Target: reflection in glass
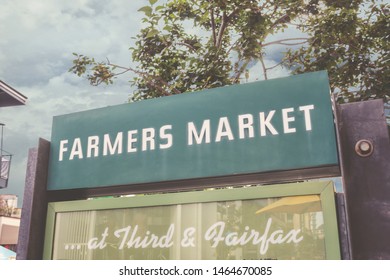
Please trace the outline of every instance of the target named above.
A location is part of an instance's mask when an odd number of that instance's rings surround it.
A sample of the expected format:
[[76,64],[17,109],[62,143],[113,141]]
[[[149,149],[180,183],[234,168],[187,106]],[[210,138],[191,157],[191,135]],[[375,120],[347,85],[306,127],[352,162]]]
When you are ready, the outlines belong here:
[[279,198],[273,198],[174,205],[90,211],[64,212],[56,214],[53,259],[59,259],[325,259],[325,251],[323,215],[319,195],[305,195]]

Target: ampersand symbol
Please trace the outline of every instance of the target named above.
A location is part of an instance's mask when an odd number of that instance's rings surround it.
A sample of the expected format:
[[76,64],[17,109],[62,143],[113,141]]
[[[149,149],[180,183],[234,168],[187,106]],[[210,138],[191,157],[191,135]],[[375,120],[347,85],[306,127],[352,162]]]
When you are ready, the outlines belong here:
[[196,231],[197,230],[193,227],[192,227],[185,229],[183,233],[184,238],[182,239],[181,244],[182,247],[195,247],[194,241],[195,241],[194,235]]

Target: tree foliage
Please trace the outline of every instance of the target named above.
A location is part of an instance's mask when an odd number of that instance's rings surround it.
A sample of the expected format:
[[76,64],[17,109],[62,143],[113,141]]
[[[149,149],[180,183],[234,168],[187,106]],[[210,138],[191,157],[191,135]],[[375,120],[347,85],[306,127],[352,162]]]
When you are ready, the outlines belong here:
[[[390,5],[379,4],[380,1],[327,1],[327,9],[314,9],[313,15],[307,18],[305,24],[299,27],[310,37],[307,44],[296,50],[289,50],[286,55],[286,64],[293,69],[295,73],[301,73],[326,69],[330,76],[332,90],[339,103],[379,98],[389,101],[390,93]],[[316,5],[321,1],[310,1]]]
[[[136,88],[131,100],[139,100],[239,83],[244,78],[248,78],[250,68],[257,63],[262,64],[263,73],[257,73],[266,77],[268,70],[274,66],[267,68],[264,62],[267,49],[270,45],[281,44],[290,47],[279,62],[296,73],[320,70],[328,70],[332,89],[340,102],[374,98],[389,98],[389,53],[389,5],[381,4],[371,0],[213,0],[169,0],[165,1],[149,0],[149,4],[138,10],[144,14],[143,21],[144,26],[135,38],[135,46],[130,49],[133,61],[137,66],[133,68],[114,64],[109,61],[98,62],[88,56],[76,54],[70,71],[80,76],[86,75],[92,85],[112,83],[116,76],[129,72],[135,73],[132,83]],[[308,35],[303,38],[287,38],[270,42],[270,36],[282,32],[289,26],[294,26]],[[294,47],[299,44],[300,48]]]

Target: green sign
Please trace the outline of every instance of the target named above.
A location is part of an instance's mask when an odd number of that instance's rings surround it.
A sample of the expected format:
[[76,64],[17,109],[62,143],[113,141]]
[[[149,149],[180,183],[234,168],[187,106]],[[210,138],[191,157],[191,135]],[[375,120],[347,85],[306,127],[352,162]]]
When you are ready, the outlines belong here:
[[331,182],[311,182],[309,183],[291,184],[223,190],[205,191],[120,198],[110,198],[84,201],[49,203],[44,254],[45,259],[339,259],[340,255],[333,185]]
[[290,77],[213,89],[195,93],[189,93],[60,116],[54,118],[52,134],[48,186],[49,190],[85,188],[135,184],[210,177],[218,177],[236,174],[249,174],[307,168],[333,166],[338,164],[336,142],[327,73],[323,71]]

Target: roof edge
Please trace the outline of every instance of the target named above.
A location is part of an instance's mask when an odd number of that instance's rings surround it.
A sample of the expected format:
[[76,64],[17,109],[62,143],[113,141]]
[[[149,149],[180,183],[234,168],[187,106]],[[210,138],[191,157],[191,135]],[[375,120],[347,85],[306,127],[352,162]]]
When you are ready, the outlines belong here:
[[26,102],[28,98],[15,89],[4,82],[0,80],[0,89],[7,93],[7,94],[11,96],[24,105]]

